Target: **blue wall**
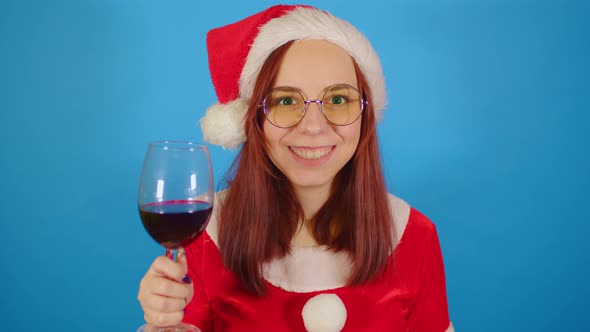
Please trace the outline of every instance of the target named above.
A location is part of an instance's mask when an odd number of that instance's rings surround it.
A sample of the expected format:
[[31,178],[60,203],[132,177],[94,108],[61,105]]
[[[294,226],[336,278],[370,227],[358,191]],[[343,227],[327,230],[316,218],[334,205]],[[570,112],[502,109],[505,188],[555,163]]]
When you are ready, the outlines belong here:
[[[590,158],[589,60],[590,7],[586,1],[369,0],[365,1],[310,1],[352,22],[372,40],[382,59],[391,103],[379,128],[389,188],[429,216],[438,226],[446,264],[450,313],[458,331],[583,331],[589,323],[587,299],[590,295],[588,260]],[[142,160],[148,141],[167,138],[201,140],[201,132],[196,123],[215,98],[208,74],[204,37],[208,29],[231,22],[276,3],[272,1],[140,1],[124,0],[0,1],[0,176],[1,294],[2,330],[30,331],[40,324],[48,331],[133,331],[144,319],[136,298],[138,282],[154,257],[163,253],[142,228],[136,208],[136,193]],[[218,181],[236,153],[212,147],[212,157]]]

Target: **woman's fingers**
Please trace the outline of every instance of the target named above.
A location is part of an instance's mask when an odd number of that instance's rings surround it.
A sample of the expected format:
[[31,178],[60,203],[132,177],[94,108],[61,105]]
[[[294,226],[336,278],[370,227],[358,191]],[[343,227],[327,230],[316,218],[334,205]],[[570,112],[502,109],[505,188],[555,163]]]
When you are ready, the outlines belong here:
[[180,298],[187,298],[190,294],[192,290],[192,285],[161,277],[152,277],[148,280],[149,284],[149,289],[153,294],[167,297]]
[[174,262],[174,261],[165,256],[160,256],[155,259],[147,273],[155,275],[169,278],[181,282],[187,273],[187,269],[185,261],[178,262]]
[[171,298],[192,299],[193,289],[192,284],[186,284],[186,283],[168,279],[165,277],[147,274],[142,280],[140,284],[139,296],[139,300],[143,301],[150,296],[161,296]]
[[138,295],[138,299],[143,309],[146,322],[156,326],[172,326],[180,323],[184,314],[183,310],[193,297],[193,286],[190,280],[187,276],[186,257],[180,256],[177,263],[164,256],[155,259],[148,271],[141,281]]
[[144,310],[150,310],[154,312],[170,313],[177,312],[181,312],[185,307],[188,302],[188,298],[173,298],[161,296],[152,296],[147,298],[141,304]]
[[155,311],[148,309],[144,309],[144,318],[147,323],[157,326],[165,327],[166,326],[173,326],[177,325],[181,323],[183,316],[183,311],[171,312],[172,313]]

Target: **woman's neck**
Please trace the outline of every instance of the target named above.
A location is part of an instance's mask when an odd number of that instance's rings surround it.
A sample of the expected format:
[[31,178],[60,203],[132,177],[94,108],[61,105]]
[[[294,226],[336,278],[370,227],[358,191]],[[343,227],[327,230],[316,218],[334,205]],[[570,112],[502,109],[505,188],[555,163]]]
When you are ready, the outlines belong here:
[[322,186],[320,187],[303,187],[295,188],[295,193],[304,213],[305,220],[309,220],[315,216],[315,215],[328,199],[330,194],[330,186]]
[[308,221],[314,217],[315,215],[328,199],[330,194],[330,186],[323,186],[321,187],[303,187],[295,188],[295,192],[304,214],[304,218],[298,228],[298,230],[294,236],[292,242],[293,245],[299,247],[309,247],[318,245],[311,232]]

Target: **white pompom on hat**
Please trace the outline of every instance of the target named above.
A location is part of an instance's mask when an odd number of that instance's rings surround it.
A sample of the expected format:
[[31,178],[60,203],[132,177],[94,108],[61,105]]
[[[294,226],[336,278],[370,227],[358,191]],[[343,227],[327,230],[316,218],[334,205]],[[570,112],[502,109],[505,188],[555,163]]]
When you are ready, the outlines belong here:
[[376,116],[379,121],[386,104],[386,94],[383,74],[379,58],[367,38],[349,23],[317,8],[300,5],[277,5],[235,23],[211,30],[207,35],[207,43],[210,73],[219,102],[211,106],[201,120],[201,127],[205,141],[227,148],[238,148],[245,140],[243,122],[258,74],[269,55],[277,48],[291,41],[307,39],[320,39],[330,41],[345,50],[358,64],[368,83],[372,96]]

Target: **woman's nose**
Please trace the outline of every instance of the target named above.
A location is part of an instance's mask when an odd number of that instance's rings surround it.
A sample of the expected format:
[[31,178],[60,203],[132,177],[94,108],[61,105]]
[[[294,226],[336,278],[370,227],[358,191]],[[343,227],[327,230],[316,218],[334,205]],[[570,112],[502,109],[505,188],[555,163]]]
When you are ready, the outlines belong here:
[[307,109],[302,120],[298,125],[302,130],[309,134],[316,134],[321,132],[325,129],[327,125],[327,121],[322,113],[321,104],[321,100],[312,100],[307,104]]

